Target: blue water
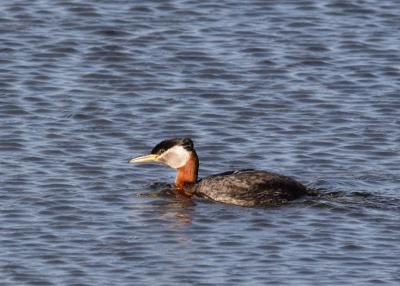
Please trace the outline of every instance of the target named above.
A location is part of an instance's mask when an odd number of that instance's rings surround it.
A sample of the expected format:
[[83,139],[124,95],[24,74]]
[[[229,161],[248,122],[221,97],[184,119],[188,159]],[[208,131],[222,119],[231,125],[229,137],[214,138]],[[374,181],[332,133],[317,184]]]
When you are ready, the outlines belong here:
[[[400,147],[400,5],[396,0],[327,1],[106,1],[23,0],[2,2],[0,12],[0,285],[400,285],[400,280]],[[161,140],[178,136],[192,137],[200,160],[200,176],[235,169],[252,168],[270,170],[291,176],[325,195],[318,198],[304,198],[280,207],[246,208],[197,200],[185,200],[164,194],[163,190],[174,178],[174,170],[160,165],[129,165],[127,159],[147,152]]]

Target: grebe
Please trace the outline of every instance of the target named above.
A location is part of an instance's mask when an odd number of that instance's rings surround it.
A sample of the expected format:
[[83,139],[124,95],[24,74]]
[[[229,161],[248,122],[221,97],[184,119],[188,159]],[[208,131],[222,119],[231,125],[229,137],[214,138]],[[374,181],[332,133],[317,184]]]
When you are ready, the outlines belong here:
[[177,170],[175,181],[175,187],[178,192],[189,196],[193,195],[213,200],[219,202],[243,206],[270,205],[282,204],[300,197],[307,194],[307,188],[300,183],[289,177],[265,171],[255,170],[242,170],[226,172],[205,177],[198,180],[199,159],[194,148],[193,142],[190,138],[176,139],[165,140],[156,145],[148,155],[132,158],[127,162],[134,163],[153,161],[161,162]]

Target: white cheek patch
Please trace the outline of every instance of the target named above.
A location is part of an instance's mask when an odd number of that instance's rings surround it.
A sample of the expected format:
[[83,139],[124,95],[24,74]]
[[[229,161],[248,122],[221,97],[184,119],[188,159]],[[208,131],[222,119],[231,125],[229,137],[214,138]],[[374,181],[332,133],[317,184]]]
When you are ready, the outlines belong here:
[[183,167],[186,163],[189,158],[190,154],[184,147],[180,146],[175,146],[169,149],[158,158],[158,161],[162,162],[175,169]]

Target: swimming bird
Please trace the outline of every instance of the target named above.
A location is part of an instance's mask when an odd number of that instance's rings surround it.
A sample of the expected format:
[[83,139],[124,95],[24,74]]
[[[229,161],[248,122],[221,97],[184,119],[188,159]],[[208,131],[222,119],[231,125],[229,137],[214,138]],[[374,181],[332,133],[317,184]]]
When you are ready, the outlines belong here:
[[303,196],[307,194],[307,189],[304,185],[289,177],[266,171],[248,169],[226,172],[208,176],[198,180],[199,160],[193,142],[190,138],[175,138],[160,142],[146,155],[130,159],[128,163],[136,163],[154,161],[159,162],[176,169],[175,188],[176,191],[187,196],[196,196],[206,198],[214,201],[242,206],[271,205],[279,205]]

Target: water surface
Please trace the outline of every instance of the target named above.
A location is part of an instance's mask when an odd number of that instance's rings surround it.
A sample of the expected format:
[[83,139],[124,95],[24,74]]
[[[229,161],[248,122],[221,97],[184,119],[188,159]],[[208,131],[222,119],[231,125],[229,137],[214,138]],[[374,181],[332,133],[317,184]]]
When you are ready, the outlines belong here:
[[[336,285],[398,285],[400,281],[400,223],[399,219],[400,147],[400,37],[400,7],[397,1],[245,1],[78,1],[5,1],[0,8],[0,181],[0,272],[2,285]],[[128,165],[127,158],[148,152],[158,141],[175,136],[192,136],[199,156],[201,176],[234,169],[251,168],[270,170],[292,176],[307,185],[330,194],[322,198],[305,198],[280,207],[245,208],[157,194],[174,178],[174,171],[159,165]]]

